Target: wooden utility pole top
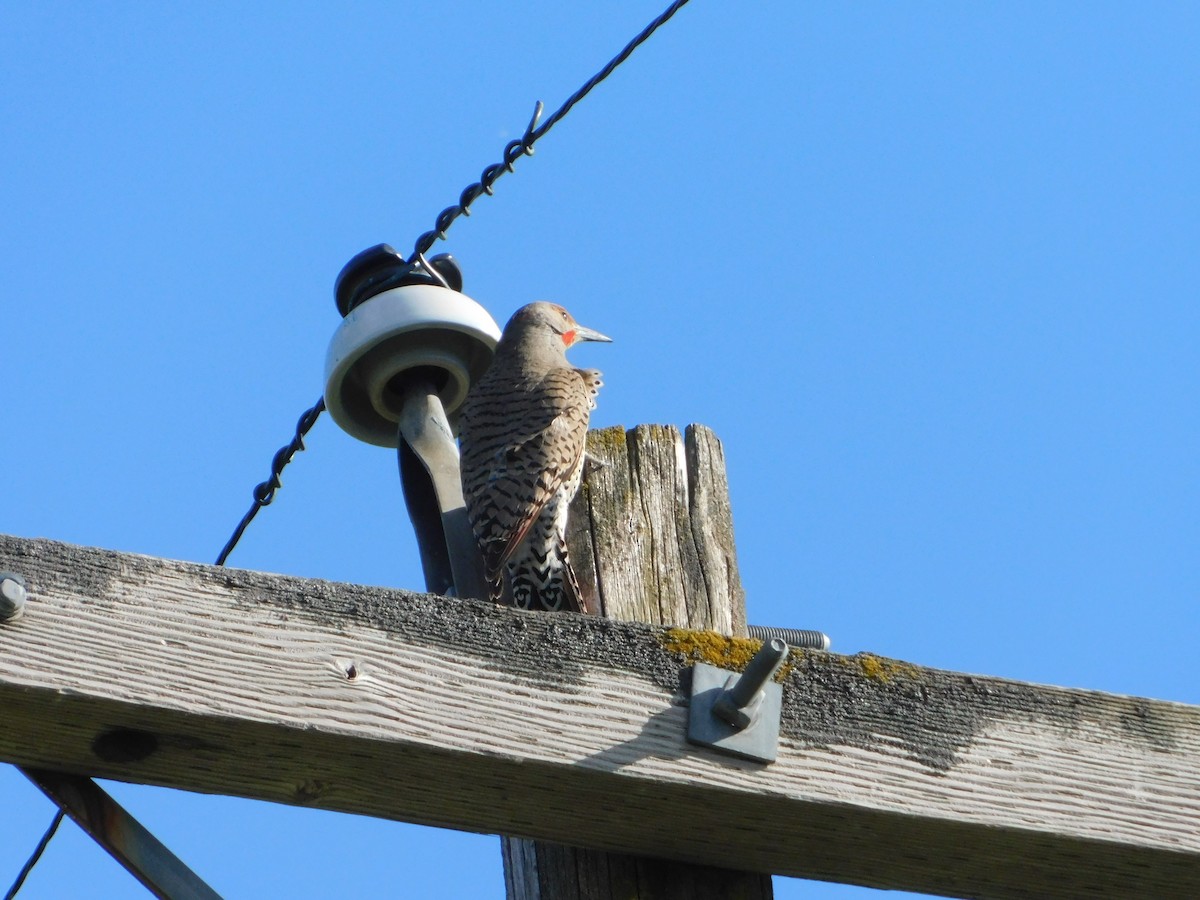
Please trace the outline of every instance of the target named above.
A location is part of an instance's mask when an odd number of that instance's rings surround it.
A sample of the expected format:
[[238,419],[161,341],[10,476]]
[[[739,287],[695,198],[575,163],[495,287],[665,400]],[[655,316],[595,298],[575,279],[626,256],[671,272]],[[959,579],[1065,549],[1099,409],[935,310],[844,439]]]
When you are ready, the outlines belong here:
[[570,615],[534,613],[421,594],[211,567],[21,538],[0,537],[0,568],[24,575],[31,595],[23,617],[0,625],[0,759],[28,766],[337,810],[476,831],[516,834],[630,854],[883,887],[971,897],[1200,897],[1200,707],[956,674],[866,655],[795,652],[785,676],[780,758],[771,766],[742,761],[687,744],[684,678],[696,658],[735,668],[758,645],[715,634]]
[[[589,606],[612,619],[713,631],[733,637],[746,635],[745,600],[738,572],[726,471],[721,444],[711,430],[694,424],[683,433],[673,427],[644,425],[628,430],[618,426],[589,433],[583,485],[570,510],[568,539],[584,593],[597,592]],[[745,862],[726,868],[682,864],[645,855],[615,854],[581,847],[506,837],[502,840],[508,900],[556,900],[575,897],[632,900],[772,900],[770,876],[746,871]],[[657,824],[664,829],[674,829],[675,821],[664,817]]]

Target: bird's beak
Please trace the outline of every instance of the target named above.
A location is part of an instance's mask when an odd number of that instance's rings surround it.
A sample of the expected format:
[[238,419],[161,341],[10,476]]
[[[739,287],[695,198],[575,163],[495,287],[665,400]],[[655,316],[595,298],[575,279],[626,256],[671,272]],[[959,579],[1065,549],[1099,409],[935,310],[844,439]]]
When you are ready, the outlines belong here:
[[571,344],[588,341],[601,342],[612,342],[611,338],[595,330],[581,326],[577,326],[574,330],[574,339]]

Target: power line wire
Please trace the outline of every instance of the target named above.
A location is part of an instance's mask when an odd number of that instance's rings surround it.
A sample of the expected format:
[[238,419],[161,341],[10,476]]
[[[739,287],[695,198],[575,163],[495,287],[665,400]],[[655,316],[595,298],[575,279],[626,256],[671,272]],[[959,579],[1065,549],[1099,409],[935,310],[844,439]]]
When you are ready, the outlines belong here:
[[13,900],[16,896],[28,876],[42,855],[54,834],[63,820],[64,816],[63,810],[59,808],[50,825],[42,837],[29,858],[18,874],[15,880],[5,896],[4,900]]
[[273,501],[275,493],[281,486],[280,475],[296,452],[305,449],[303,439],[311,429],[325,408],[323,396],[314,406],[304,412],[299,419],[292,440],[277,451],[273,458],[270,479],[256,485],[252,492],[253,498],[252,505],[236,527],[216,560],[216,565],[223,566],[247,527],[261,508],[268,505]]
[[[434,270],[424,262],[424,255],[437,240],[444,239],[447,229],[460,215],[469,215],[469,206],[482,194],[492,194],[493,183],[506,171],[514,171],[515,160],[523,155],[532,155],[534,144],[554,127],[578,103],[619,66],[660,27],[673,17],[689,0],[676,0],[631,40],[622,50],[575,92],[542,124],[538,124],[543,108],[541,101],[537,102],[533,116],[522,138],[508,143],[504,149],[502,162],[486,167],[479,181],[464,189],[457,204],[442,211],[437,217],[434,230],[425,232],[416,241],[409,262],[420,261],[429,272]],[[280,485],[279,476],[296,451],[304,449],[303,438],[325,408],[323,398],[301,416],[293,441],[277,452],[273,460],[271,479],[254,487],[254,503],[237,526],[218,557],[215,565],[223,565],[260,508],[269,504]]]
[[539,127],[538,123],[543,107],[541,101],[537,102],[533,116],[522,138],[508,143],[503,152],[503,161],[486,167],[479,181],[464,189],[457,204],[442,210],[435,222],[435,228],[422,234],[415,243],[413,253],[408,262],[412,263],[427,252],[438,239],[445,239],[448,228],[461,215],[469,215],[469,207],[483,193],[491,195],[494,182],[506,171],[512,172],[516,161],[521,155],[533,155],[533,145],[570,112],[572,108],[605,79],[660,27],[673,17],[689,0],[676,0],[650,23],[598,72],[573,94]]

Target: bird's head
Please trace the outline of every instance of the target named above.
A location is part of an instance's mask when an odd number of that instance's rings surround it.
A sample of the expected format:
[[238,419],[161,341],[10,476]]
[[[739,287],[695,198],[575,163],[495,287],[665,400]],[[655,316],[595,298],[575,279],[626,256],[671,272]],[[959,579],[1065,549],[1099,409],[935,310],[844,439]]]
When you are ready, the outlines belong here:
[[501,344],[520,345],[529,349],[550,350],[560,354],[575,344],[588,341],[611,342],[611,338],[577,323],[568,311],[559,305],[543,301],[525,305],[514,314],[505,327]]

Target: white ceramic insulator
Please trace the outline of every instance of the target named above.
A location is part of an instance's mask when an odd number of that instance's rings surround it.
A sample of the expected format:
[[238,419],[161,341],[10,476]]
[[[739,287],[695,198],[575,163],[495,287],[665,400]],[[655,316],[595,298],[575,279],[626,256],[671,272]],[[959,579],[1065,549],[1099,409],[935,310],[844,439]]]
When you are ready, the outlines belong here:
[[452,425],[456,425],[457,413],[470,387],[486,370],[500,336],[500,329],[484,308],[462,293],[432,284],[405,285],[376,295],[350,311],[332,338],[325,364],[325,402],[332,419],[350,435],[377,446],[396,447],[404,376],[416,369],[432,377]]

